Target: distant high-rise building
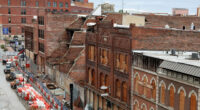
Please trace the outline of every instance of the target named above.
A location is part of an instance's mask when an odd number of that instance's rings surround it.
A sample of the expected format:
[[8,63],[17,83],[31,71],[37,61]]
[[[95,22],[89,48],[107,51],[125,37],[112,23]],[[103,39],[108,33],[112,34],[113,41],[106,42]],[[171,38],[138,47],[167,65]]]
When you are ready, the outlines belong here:
[[181,16],[187,16],[189,14],[189,10],[185,8],[174,8],[172,9],[172,13],[174,16],[178,16],[176,15]]

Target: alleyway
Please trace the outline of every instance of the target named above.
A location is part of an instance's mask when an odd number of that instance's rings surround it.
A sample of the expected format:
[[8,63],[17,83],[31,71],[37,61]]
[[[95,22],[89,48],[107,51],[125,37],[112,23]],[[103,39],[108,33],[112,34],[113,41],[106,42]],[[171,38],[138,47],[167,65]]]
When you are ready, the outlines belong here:
[[[20,102],[15,92],[10,88],[10,84],[5,80],[5,74],[3,73],[3,69],[5,68],[2,64],[1,62],[0,65],[0,110],[26,110],[25,108]],[[3,53],[1,49],[0,50],[0,58],[2,58],[2,53]]]

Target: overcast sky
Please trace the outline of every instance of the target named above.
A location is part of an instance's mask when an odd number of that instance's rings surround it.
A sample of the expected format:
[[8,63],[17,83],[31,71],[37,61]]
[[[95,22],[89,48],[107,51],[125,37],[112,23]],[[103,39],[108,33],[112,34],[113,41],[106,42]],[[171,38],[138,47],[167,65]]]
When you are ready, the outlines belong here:
[[[151,12],[158,12],[171,13],[172,8],[188,8],[190,14],[196,14],[196,10],[197,8],[200,4],[200,0],[124,0],[124,9],[134,9],[146,11]],[[89,0],[89,1],[94,3],[96,8],[98,4],[106,2],[113,4],[115,4],[115,10],[118,11],[120,9],[122,9],[122,0]]]

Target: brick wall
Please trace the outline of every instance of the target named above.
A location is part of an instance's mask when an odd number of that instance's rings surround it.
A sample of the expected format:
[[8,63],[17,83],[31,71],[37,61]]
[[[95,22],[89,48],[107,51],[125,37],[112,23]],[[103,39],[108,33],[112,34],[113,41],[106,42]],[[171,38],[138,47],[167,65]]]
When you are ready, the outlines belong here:
[[184,50],[191,51],[189,50],[198,51],[200,50],[200,39],[199,35],[200,33],[195,31],[183,31],[177,30],[159,29],[152,28],[134,27],[133,25],[132,32],[132,49],[141,50],[166,50],[173,49],[180,50]]
[[184,25],[188,31],[189,30],[191,29],[191,25],[193,22],[196,28],[197,29],[195,30],[200,29],[200,21],[199,23],[200,18],[199,17],[191,16],[187,16],[183,17],[179,16],[169,16],[153,15],[139,15],[141,16],[145,16],[146,20],[146,27],[160,27],[164,28],[166,26],[164,25],[169,25],[170,28],[184,29],[183,28]]
[[45,47],[46,51],[45,49],[46,55],[47,57],[51,55],[53,51],[60,47],[63,47],[61,46],[66,45],[66,41],[67,35],[66,30],[65,30],[67,26],[68,26],[78,17],[75,15],[59,14],[48,14],[48,19],[47,17],[48,21],[47,19],[48,22],[46,28],[46,32],[44,33],[46,33],[45,37],[46,41],[45,43]]

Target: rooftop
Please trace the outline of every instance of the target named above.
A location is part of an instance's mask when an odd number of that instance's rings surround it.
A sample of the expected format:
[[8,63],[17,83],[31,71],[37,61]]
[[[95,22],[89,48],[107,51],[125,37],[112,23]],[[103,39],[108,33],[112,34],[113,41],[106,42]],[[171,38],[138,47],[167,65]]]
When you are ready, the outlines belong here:
[[164,68],[170,70],[175,71],[186,74],[191,75],[196,77],[200,77],[200,62],[199,58],[198,60],[191,59],[192,53],[196,53],[194,52],[175,52],[175,55],[171,55],[171,50],[170,52],[168,51],[142,51],[138,50],[140,51],[134,51],[133,49],[133,52],[138,53],[140,53],[144,55],[145,56],[151,57],[164,60],[159,66],[160,68]]
[[176,51],[176,55],[171,55],[171,52],[169,51],[153,51],[145,50],[147,51],[143,50],[133,50],[134,53],[140,53],[144,55],[145,56],[147,56],[160,59],[167,61],[179,63],[190,65],[200,67],[200,60],[191,60],[192,53],[196,53],[198,52],[182,51]]

